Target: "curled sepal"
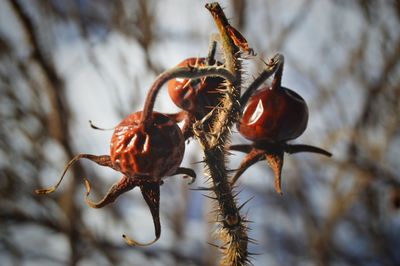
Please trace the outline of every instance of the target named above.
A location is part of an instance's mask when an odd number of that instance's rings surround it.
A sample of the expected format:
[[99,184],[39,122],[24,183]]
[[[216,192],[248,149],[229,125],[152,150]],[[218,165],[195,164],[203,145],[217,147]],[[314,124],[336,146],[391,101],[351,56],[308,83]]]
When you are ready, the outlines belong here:
[[182,167],[178,167],[174,174],[172,175],[178,175],[182,174],[184,175],[183,178],[190,178],[190,182],[189,180],[188,185],[190,185],[194,183],[196,179],[196,174],[194,170],[189,168]]
[[89,181],[86,178],[84,179],[85,183],[86,191],[87,189],[85,200],[88,205],[93,208],[101,208],[113,202],[122,194],[128,191],[133,189],[136,185],[137,187],[137,182],[132,178],[127,177],[123,176],[119,181],[112,185],[112,186],[106,194],[100,201],[96,202],[91,201],[89,198],[90,191],[91,189]]
[[148,246],[156,242],[159,238],[161,234],[161,229],[159,213],[160,191],[160,183],[147,183],[140,185],[140,187],[143,197],[147,204],[150,210],[153,220],[155,231],[155,239],[150,242],[146,243],[141,243],[129,237],[124,234],[123,237],[128,245],[135,246]]
[[282,195],[281,180],[281,173],[284,159],[283,156],[283,151],[276,151],[278,152],[264,154],[267,162],[268,162],[269,167],[273,170],[274,174],[274,178],[275,188],[276,192]]
[[55,185],[48,188],[35,190],[36,195],[37,194],[49,194],[55,191],[61,183],[66,173],[70,167],[71,166],[77,161],[82,158],[88,159],[100,165],[109,167],[114,169],[114,168],[111,161],[110,156],[106,155],[96,156],[97,155],[85,154],[78,154],[68,162],[59,180]]

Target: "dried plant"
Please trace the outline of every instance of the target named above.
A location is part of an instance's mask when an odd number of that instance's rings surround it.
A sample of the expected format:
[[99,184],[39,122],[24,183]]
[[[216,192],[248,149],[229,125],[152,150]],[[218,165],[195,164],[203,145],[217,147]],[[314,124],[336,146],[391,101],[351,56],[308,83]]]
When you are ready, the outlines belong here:
[[[398,107],[398,71],[399,39],[385,23],[375,25],[371,15],[380,11],[366,0],[352,6],[383,39],[380,67],[371,80],[367,66],[371,56],[366,52],[371,35],[367,29],[360,33],[361,38],[348,52],[348,60],[331,73],[331,83],[321,79],[316,64],[308,68],[294,54],[285,54],[285,60],[317,88],[316,97],[308,106],[300,94],[281,85],[284,60],[283,54],[271,54],[251,41],[256,33],[242,34],[250,19],[248,12],[253,6],[247,1],[234,1],[234,17],[239,27],[233,27],[218,3],[206,4],[218,30],[218,34],[212,34],[208,55],[203,57],[193,57],[155,77],[140,112],[117,104],[116,113],[130,113],[113,131],[110,155],[74,154],[83,150],[74,145],[71,126],[73,118],[66,91],[68,80],[62,74],[40,27],[42,19],[31,14],[48,12],[55,21],[78,21],[80,35],[88,44],[88,58],[103,79],[105,70],[91,48],[91,30],[99,28],[117,32],[136,41],[143,52],[143,68],[154,74],[160,73],[162,68],[152,54],[153,45],[159,41],[155,9],[156,4],[150,1],[103,3],[93,6],[90,11],[74,4],[61,7],[53,1],[45,1],[28,6],[17,0],[10,0],[8,5],[17,22],[28,52],[29,58],[21,56],[9,37],[0,33],[0,63],[1,108],[0,156],[13,163],[0,163],[1,219],[0,253],[6,254],[6,263],[18,265],[30,259],[44,260],[59,264],[77,265],[81,260],[104,260],[112,266],[130,261],[129,254],[143,255],[145,263],[172,257],[174,265],[215,265],[246,265],[258,262],[252,243],[269,239],[267,254],[286,254],[280,264],[295,264],[298,258],[320,265],[339,263],[348,265],[375,262],[384,265],[396,264],[399,260],[394,248],[399,241],[386,225],[398,214],[399,179],[395,170],[399,120],[396,114]],[[171,175],[178,174],[204,180],[195,165],[192,170],[181,165],[188,139],[195,139],[202,149],[203,157],[201,161],[207,185],[192,189],[204,191],[214,204],[211,214],[217,226],[215,234],[218,240],[209,244],[223,254],[219,259],[203,250],[190,255],[179,251],[180,242],[173,247],[164,249],[156,245],[144,248],[158,240],[161,235],[160,215],[169,216],[176,238],[184,241],[185,214],[195,208],[189,204],[165,208],[171,198],[160,194],[160,187],[173,190]],[[80,203],[82,177],[86,188],[86,202],[90,207],[101,208],[113,202],[128,190],[139,187],[152,216],[155,230],[155,239],[146,244],[123,235],[127,243],[99,235],[87,220],[87,208]],[[64,237],[71,250],[68,258],[31,249],[19,241],[17,231],[36,226]],[[303,134],[309,138],[310,130],[306,131],[308,116],[317,116],[328,109],[327,118],[334,119],[319,132],[311,125],[313,132],[328,138],[315,137],[309,143],[320,143],[334,151],[335,156],[326,160],[303,156],[293,156],[283,164],[284,153],[310,152],[330,156],[330,152],[318,147],[290,142]],[[56,190],[70,166],[73,173],[65,190],[45,198],[35,195],[32,190],[41,186],[43,173],[56,173],[60,167],[49,156],[49,148],[62,154],[59,162],[73,157],[56,186],[36,191],[40,194],[47,194]],[[315,1],[305,1],[290,23],[271,34],[270,47],[282,48],[304,21]],[[89,193],[97,195],[106,186],[96,171],[82,166],[81,157],[120,172],[124,176],[113,185],[102,200],[95,202],[89,199]],[[250,187],[246,182],[253,177],[246,169],[265,159],[273,171],[277,196],[268,189]],[[348,103],[340,93],[341,80],[350,80],[364,88],[365,101],[354,119],[348,113]],[[154,112],[160,90],[167,82],[171,96],[181,111],[175,114]],[[350,249],[341,230],[365,237],[365,242],[373,245],[367,251]],[[241,202],[238,195],[252,195],[268,216],[248,214],[243,210],[250,201]],[[299,233],[281,229],[286,223],[270,225],[275,212],[288,217],[289,225],[301,220]],[[95,212],[109,214],[113,221],[123,222],[125,212],[118,209],[119,201],[112,207]],[[249,144],[230,143],[236,126],[241,135],[253,142]],[[232,165],[235,150],[246,154],[240,164]],[[250,78],[249,62],[258,64],[259,73]],[[324,189],[326,198],[315,197],[315,187]],[[28,87],[30,102],[19,93]],[[399,13],[393,8],[393,23],[399,22]],[[251,236],[251,228],[263,233]],[[275,265],[273,260],[259,263]],[[282,174],[287,187],[282,188]],[[336,3],[345,9],[347,4]],[[181,189],[187,193],[186,183]],[[266,178],[265,184],[274,183]]]

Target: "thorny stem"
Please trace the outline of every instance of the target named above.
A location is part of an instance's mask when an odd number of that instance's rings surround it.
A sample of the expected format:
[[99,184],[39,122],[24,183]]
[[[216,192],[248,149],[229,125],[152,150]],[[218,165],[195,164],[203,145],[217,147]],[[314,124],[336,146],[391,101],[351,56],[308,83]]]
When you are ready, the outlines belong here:
[[155,81],[152,85],[147,96],[143,110],[142,116],[141,123],[143,123],[145,129],[149,128],[152,122],[150,118],[152,114],[153,109],[157,95],[162,86],[168,81],[175,78],[198,78],[206,76],[219,76],[224,78],[230,81],[230,82],[234,82],[236,78],[231,72],[222,67],[207,66],[207,67],[196,68],[188,66],[189,67],[179,67],[173,68],[162,73],[157,77]]
[[194,129],[196,137],[204,149],[204,161],[207,167],[208,173],[212,181],[212,189],[215,193],[219,208],[218,210],[219,216],[217,219],[221,222],[222,227],[219,236],[225,245],[221,249],[225,253],[220,265],[245,265],[248,260],[247,244],[249,240],[247,234],[247,228],[236,204],[235,197],[232,192],[232,188],[228,180],[228,172],[225,165],[226,159],[226,154],[225,147],[229,141],[229,138],[231,133],[230,129],[238,119],[240,110],[240,106],[239,101],[240,97],[241,75],[240,54],[238,49],[234,44],[227,30],[230,26],[221,8],[218,3],[206,4],[206,8],[210,11],[214,19],[220,34],[220,40],[224,54],[225,64],[225,68],[234,75],[236,79],[228,80],[224,95],[219,106],[211,112],[207,118],[210,122],[210,128],[202,127],[202,121],[197,122]]

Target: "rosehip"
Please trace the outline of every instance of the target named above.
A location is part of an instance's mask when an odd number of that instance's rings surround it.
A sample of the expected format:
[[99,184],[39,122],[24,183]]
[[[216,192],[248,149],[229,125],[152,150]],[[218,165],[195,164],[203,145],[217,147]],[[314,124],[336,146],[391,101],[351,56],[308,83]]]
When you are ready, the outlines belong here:
[[243,152],[247,154],[241,163],[231,181],[232,186],[244,172],[255,163],[265,159],[273,171],[275,180],[275,189],[278,193],[282,194],[281,181],[281,175],[284,159],[284,153],[312,152],[321,154],[327,156],[331,156],[331,153],[320,148],[314,146],[302,144],[288,144],[287,141],[297,138],[305,131],[308,121],[308,108],[303,98],[295,92],[287,88],[281,86],[284,59],[283,55],[278,54],[270,61],[277,66],[275,74],[271,86],[262,88],[254,93],[254,91],[263,80],[259,78],[253,82],[242,96],[240,101],[244,108],[242,115],[237,125],[239,132],[246,138],[254,142],[250,144],[231,145],[229,149]]
[[308,108],[303,98],[295,92],[287,88],[281,87],[273,89],[266,87],[255,92],[250,98],[244,109],[242,117],[239,122],[238,127],[239,132],[247,139],[257,142],[263,141],[272,142],[282,142],[297,138],[305,131],[308,120]]
[[111,160],[115,168],[124,174],[129,177],[138,176],[145,176],[157,179],[174,174],[181,162],[185,151],[184,138],[180,129],[175,122],[174,122],[167,116],[157,112],[153,112],[151,118],[153,122],[150,127],[145,130],[142,123],[140,123],[142,112],[137,112],[129,115],[117,126],[111,140],[110,150]]
[[[201,119],[203,117],[213,108],[219,103],[218,91],[217,90],[219,86],[221,86],[224,79],[219,77],[205,77],[198,79],[188,79],[178,78],[169,81],[168,86],[169,94],[172,100],[177,106],[186,111],[195,115],[196,119]],[[188,58],[177,65],[180,66],[206,66],[206,58]]]
[[182,160],[185,148],[183,135],[180,129],[174,121],[166,115],[157,112],[153,112],[152,109],[157,92],[156,88],[150,92],[143,112],[136,112],[129,115],[116,127],[111,140],[110,151],[110,156],[106,155],[97,156],[90,154],[78,154],[68,163],[62,175],[57,184],[49,188],[36,190],[37,194],[46,194],[51,193],[57,189],[69,167],[82,158],[88,159],[100,165],[109,167],[124,174],[122,178],[111,187],[103,198],[99,202],[94,202],[89,199],[90,189],[90,182],[85,178],[86,191],[86,201],[88,205],[94,208],[101,208],[113,202],[122,194],[136,187],[139,187],[152,215],[155,232],[155,239],[147,243],[140,243],[124,235],[122,236],[129,245],[144,246],[150,245],[159,239],[161,232],[161,227],[159,214],[160,186],[164,177],[179,174],[192,177],[193,182],[196,176],[193,170],[179,166]]

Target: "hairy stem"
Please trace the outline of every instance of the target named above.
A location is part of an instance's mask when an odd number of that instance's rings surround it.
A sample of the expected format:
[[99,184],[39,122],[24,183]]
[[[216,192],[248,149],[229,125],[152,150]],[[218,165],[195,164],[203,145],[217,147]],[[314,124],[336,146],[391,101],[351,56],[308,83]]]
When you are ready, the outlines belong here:
[[281,83],[283,71],[284,63],[284,59],[283,55],[281,55],[279,64],[277,64],[277,70],[276,70],[274,78],[271,85],[271,89],[279,89],[281,87]]
[[218,3],[210,3],[205,6],[210,12],[214,19],[220,34],[219,40],[222,46],[225,62],[225,67],[229,72],[234,74],[235,78],[227,82],[226,89],[219,106],[210,113],[211,116],[204,118],[211,122],[207,126],[202,126],[204,121],[199,121],[195,124],[194,131],[195,135],[204,149],[204,160],[210,177],[212,182],[212,189],[215,193],[218,204],[218,211],[219,217],[216,219],[221,222],[220,238],[225,245],[222,249],[224,256],[220,265],[245,265],[248,261],[248,257],[247,246],[248,242],[247,229],[243,218],[240,214],[234,194],[228,178],[228,172],[225,165],[226,159],[226,154],[225,147],[229,142],[231,132],[231,128],[238,119],[240,110],[241,69],[239,49],[234,44],[227,29],[230,25]]
[[[240,102],[243,112],[243,109],[245,105],[251,96],[262,84],[264,82],[274,73],[276,72],[278,68],[283,69],[279,67],[284,64],[284,57],[283,55],[278,53],[272,58],[270,60],[267,64],[266,62],[266,67],[259,75],[249,86],[241,97]],[[280,77],[282,74],[281,72]]]

